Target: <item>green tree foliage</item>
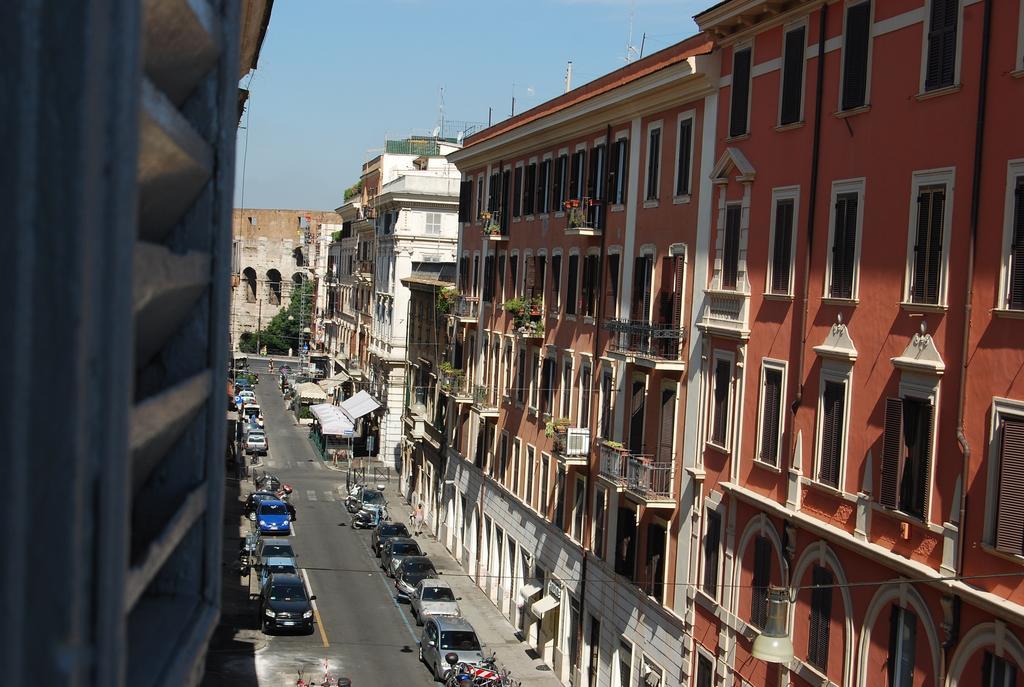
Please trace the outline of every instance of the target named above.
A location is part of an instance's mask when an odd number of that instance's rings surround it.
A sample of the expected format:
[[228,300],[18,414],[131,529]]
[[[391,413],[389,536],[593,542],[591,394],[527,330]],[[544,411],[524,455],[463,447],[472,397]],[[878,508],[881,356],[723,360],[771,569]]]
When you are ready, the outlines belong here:
[[239,348],[244,353],[259,353],[256,349],[258,339],[260,347],[265,346],[269,354],[287,354],[290,347],[296,352],[305,341],[302,330],[310,325],[310,315],[313,305],[312,281],[304,280],[301,285],[293,290],[289,303],[286,307],[280,310],[260,332],[245,332],[239,338]]
[[363,184],[362,180],[359,180],[358,182],[345,190],[343,198],[345,202],[349,201],[353,197],[361,193]]

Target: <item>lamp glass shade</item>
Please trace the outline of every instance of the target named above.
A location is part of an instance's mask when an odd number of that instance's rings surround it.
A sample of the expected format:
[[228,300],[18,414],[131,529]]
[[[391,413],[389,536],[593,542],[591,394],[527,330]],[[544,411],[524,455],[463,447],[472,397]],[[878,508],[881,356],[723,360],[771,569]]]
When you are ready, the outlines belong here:
[[765,628],[753,643],[752,652],[753,657],[772,663],[787,663],[794,657],[794,648],[787,629],[788,609],[789,600],[787,590],[780,587],[770,587],[768,593],[768,607]]

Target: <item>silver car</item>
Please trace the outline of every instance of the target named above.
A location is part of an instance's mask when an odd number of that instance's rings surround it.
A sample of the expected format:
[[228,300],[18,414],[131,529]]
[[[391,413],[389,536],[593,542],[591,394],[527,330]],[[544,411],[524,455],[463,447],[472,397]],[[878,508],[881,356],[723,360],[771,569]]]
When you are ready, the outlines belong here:
[[438,579],[423,579],[415,587],[410,597],[411,612],[418,625],[422,625],[425,619],[435,616],[461,617],[461,611],[457,602],[459,599],[454,593],[449,583]]
[[465,619],[458,618],[432,617],[425,620],[419,647],[420,660],[425,663],[437,681],[445,681],[451,669],[445,658],[445,654],[454,653],[458,657],[457,662],[477,666],[485,664],[481,646],[474,629]]

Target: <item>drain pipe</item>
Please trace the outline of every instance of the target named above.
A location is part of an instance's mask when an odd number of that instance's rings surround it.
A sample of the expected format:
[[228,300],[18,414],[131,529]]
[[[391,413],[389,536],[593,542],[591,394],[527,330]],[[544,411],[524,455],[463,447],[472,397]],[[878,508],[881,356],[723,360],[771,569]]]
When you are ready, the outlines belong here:
[[958,522],[957,573],[963,574],[964,541],[967,498],[967,479],[972,451],[966,435],[964,426],[966,387],[969,362],[969,351],[972,322],[973,288],[973,278],[975,267],[975,253],[980,205],[982,165],[991,31],[991,20],[992,0],[984,0],[982,40],[972,182],[967,275],[965,285],[964,319],[961,358],[961,375],[959,392],[956,437],[963,456],[962,471],[960,481],[960,498]]
[[809,193],[807,228],[807,245],[805,253],[803,281],[801,298],[802,302],[800,321],[800,343],[796,376],[796,394],[790,409],[790,438],[794,435],[796,412],[801,404],[803,396],[803,380],[806,361],[807,325],[809,309],[809,279],[811,255],[814,244],[815,217],[819,170],[824,69],[825,37],[828,3],[822,3],[819,16],[819,38],[818,42],[814,126]]

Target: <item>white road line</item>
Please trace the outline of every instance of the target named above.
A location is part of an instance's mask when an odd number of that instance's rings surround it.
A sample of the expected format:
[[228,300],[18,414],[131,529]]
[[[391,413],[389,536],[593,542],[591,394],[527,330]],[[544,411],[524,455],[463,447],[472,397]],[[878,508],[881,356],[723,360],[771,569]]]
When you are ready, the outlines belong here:
[[312,490],[309,490],[305,493],[307,493],[307,500],[312,501],[316,501],[317,499],[317,495],[316,491]]
[[314,459],[313,464],[314,468],[318,470],[322,470],[325,469],[321,461],[317,459]]
[[296,536],[296,532],[294,522],[290,522],[290,527],[289,536],[292,537]]
[[329,491],[325,491],[324,493],[323,491],[323,497],[325,501],[331,501],[331,502],[335,501],[335,498],[333,492]]
[[316,623],[322,642],[324,648],[329,648],[329,642],[323,626],[322,618],[320,614],[316,600],[312,598],[314,596],[312,592],[311,584],[309,580],[308,575],[305,569],[301,569],[301,574],[303,578],[307,593],[307,595],[310,599],[310,604],[315,616]]

